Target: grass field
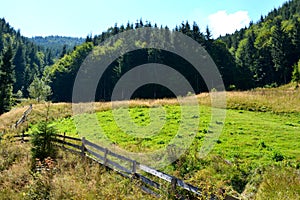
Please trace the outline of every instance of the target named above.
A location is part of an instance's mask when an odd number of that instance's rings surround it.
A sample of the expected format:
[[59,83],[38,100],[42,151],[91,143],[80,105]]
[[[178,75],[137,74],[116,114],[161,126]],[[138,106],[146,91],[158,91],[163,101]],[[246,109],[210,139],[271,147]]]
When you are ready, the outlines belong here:
[[[189,116],[199,123],[199,127],[193,124],[186,124],[188,130],[194,131],[196,134],[192,144],[183,155],[178,158],[174,163],[164,167],[163,171],[184,179],[192,184],[208,190],[218,191],[221,187],[230,194],[234,194],[246,199],[300,199],[300,180],[299,176],[300,160],[300,90],[294,90],[290,84],[280,88],[272,89],[260,89],[244,92],[227,92],[227,107],[225,120],[222,133],[219,138],[215,139],[215,145],[211,152],[204,158],[200,158],[198,153],[206,138],[213,134],[210,128],[221,124],[221,122],[211,121],[210,99],[208,94],[201,94],[197,96],[199,100],[199,117]],[[85,130],[84,135],[75,126],[70,104],[62,103],[50,105],[50,121],[61,133],[65,131],[68,135],[80,137],[84,136],[91,141],[98,141],[100,128],[110,141],[121,148],[134,152],[150,152],[154,150],[163,148],[175,137],[180,126],[181,118],[181,111],[176,100],[172,99],[163,99],[159,100],[134,100],[130,102],[129,116],[136,126],[118,127],[110,103],[95,103],[96,114],[86,114],[81,116]],[[44,119],[46,106],[42,104],[34,104],[34,108],[25,125],[18,130],[12,132],[21,132],[28,124],[30,133],[35,127],[38,121]],[[9,113],[0,116],[0,130],[10,131],[6,128],[14,122],[26,107],[19,106]],[[120,106],[117,118],[124,119],[126,110]],[[149,132],[151,134],[136,136],[141,129]],[[76,179],[76,175],[68,178]],[[191,111],[196,109],[190,106]],[[90,120],[95,118],[97,122]],[[158,119],[155,123],[152,119]]]
[[[238,110],[227,110],[226,117],[226,121],[222,133],[218,139],[212,153],[218,154],[227,159],[231,160],[238,158],[246,161],[252,159],[254,163],[273,162],[272,156],[276,153],[282,154],[288,160],[300,160],[300,148],[299,144],[300,138],[300,114],[296,113],[282,114],[276,114],[268,112],[257,112]],[[180,106],[175,105],[165,106],[167,115],[165,124],[157,133],[150,137],[140,139],[133,136],[139,132],[131,128],[129,133],[123,131],[114,120],[114,116],[111,110],[99,112],[96,115],[100,125],[105,135],[114,143],[130,151],[149,151],[165,147],[177,133],[180,121]],[[200,124],[195,138],[200,146],[204,138],[208,133],[208,124],[210,121],[210,108],[205,106],[200,106]],[[130,109],[132,120],[140,126],[145,126],[150,123],[149,108],[140,107]],[[65,118],[53,122],[59,132],[65,132],[72,136],[78,136],[73,118]],[[93,125],[89,115],[85,115],[86,120],[83,120],[86,132],[79,135],[79,136],[85,136],[88,140],[97,141],[97,134],[98,130],[94,130],[95,126]],[[125,117],[121,115],[119,118]]]

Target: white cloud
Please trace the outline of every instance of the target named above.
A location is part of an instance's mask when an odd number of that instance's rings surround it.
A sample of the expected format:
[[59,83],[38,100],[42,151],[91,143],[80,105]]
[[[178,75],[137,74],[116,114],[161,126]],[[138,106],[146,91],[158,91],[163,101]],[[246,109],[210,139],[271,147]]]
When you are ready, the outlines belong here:
[[222,10],[208,16],[209,27],[211,30],[214,38],[218,37],[220,35],[224,35],[227,33],[232,33],[248,25],[249,25],[251,19],[250,18],[247,11],[238,11],[234,13],[230,14],[229,14],[224,10]]

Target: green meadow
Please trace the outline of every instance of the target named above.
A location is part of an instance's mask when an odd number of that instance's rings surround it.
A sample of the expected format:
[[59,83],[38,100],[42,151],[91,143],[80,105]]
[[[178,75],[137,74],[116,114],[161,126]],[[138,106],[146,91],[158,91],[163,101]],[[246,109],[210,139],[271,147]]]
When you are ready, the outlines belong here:
[[[300,160],[300,114],[296,113],[280,114],[276,114],[269,112],[256,112],[240,110],[234,110],[228,109],[226,112],[226,117],[224,126],[219,138],[216,139],[215,145],[210,154],[220,155],[225,159],[232,161],[239,158],[242,162],[261,163],[267,163],[276,161],[276,154],[280,157],[281,154],[285,160]],[[65,118],[54,121],[53,123],[60,133],[65,132],[68,136],[85,137],[90,140],[97,142],[99,135],[104,134],[113,143],[129,151],[138,152],[149,151],[165,147],[177,133],[180,125],[181,115],[180,105],[170,105],[168,106],[163,106],[165,113],[160,112],[158,118],[152,124],[149,112],[158,108],[137,107],[126,110],[116,115],[110,110],[98,112],[94,114],[86,114],[80,118],[80,123],[84,124],[84,133],[78,134],[73,118]],[[199,125],[195,124],[190,124],[190,126],[195,126],[197,130],[192,148],[200,149],[202,143],[207,135],[211,134],[209,129],[215,122],[211,122],[211,111],[209,107],[201,106],[199,110]],[[125,112],[129,112],[132,121],[135,125],[124,131],[116,122],[116,118],[122,118],[126,117]],[[145,136],[139,135],[142,130],[155,132],[153,134],[143,133]],[[92,116],[96,115],[98,124],[91,124],[95,122]],[[160,120],[165,120],[164,124],[155,124]],[[153,128],[147,129],[143,129],[151,124]],[[156,125],[162,127],[158,130],[154,130]],[[98,130],[102,130],[100,134]]]

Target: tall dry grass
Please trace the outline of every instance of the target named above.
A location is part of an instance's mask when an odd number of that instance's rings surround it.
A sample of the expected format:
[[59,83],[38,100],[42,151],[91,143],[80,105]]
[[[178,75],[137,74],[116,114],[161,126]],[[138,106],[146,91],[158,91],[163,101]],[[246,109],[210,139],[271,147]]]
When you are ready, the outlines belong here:
[[29,172],[30,170],[30,146],[19,143],[12,143],[6,140],[2,140],[0,146],[0,199],[22,199],[23,195],[24,189],[29,183],[32,178]]
[[231,92],[227,93],[227,107],[233,109],[242,109],[254,111],[260,111],[264,112],[268,111],[276,113],[300,113],[300,89],[294,90],[296,89],[288,89],[290,90],[284,89],[255,89],[257,90],[242,92]]
[[57,159],[53,160],[49,158],[44,162],[38,162],[44,164],[37,164],[38,168],[37,172],[31,172],[30,144],[13,143],[1,141],[0,150],[0,199],[88,199],[154,199],[153,196],[146,194],[137,186],[135,181],[132,181],[121,176],[115,172],[110,171],[91,160],[85,159],[79,155],[75,155],[68,152],[59,151]]
[[264,175],[263,180],[258,189],[258,191],[255,197],[255,199],[259,200],[263,200],[267,199],[271,200],[286,199],[300,199],[300,171],[293,168],[287,167],[273,167],[269,169],[268,170]]

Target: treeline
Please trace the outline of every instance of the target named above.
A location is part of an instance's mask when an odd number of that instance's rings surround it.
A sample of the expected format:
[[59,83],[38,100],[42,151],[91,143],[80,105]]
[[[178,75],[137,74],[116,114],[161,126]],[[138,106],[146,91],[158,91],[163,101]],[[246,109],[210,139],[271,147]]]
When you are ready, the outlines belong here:
[[56,57],[59,57],[70,51],[72,51],[75,46],[82,44],[86,40],[83,38],[68,37],[62,36],[45,36],[47,37],[36,36],[28,39],[33,42],[37,45],[44,48],[45,49],[50,49],[52,50],[52,54]]
[[[213,40],[208,27],[205,33],[201,32],[199,26],[194,22],[192,26],[187,22],[180,25],[171,31],[167,26],[158,28],[156,24],[145,23],[141,20],[134,25],[129,23],[125,26],[118,26],[116,25],[100,35],[93,37],[87,37],[86,41],[83,45],[79,46],[72,52],[66,55],[52,66],[47,73],[52,80],[50,84],[53,91],[52,101],[71,101],[73,85],[77,71],[88,54],[92,49],[112,36],[125,31],[136,30],[145,27],[151,28],[162,31],[161,38],[155,38],[162,43],[171,43],[176,41],[170,37],[174,37],[174,32],[181,32],[192,38],[206,48],[208,52],[212,57],[219,69],[223,77],[226,88],[234,87],[240,82],[239,75],[244,73],[235,64],[233,57],[226,48],[225,43],[219,40]],[[199,73],[184,59],[169,52],[156,49],[148,49],[146,48],[127,53],[116,59],[106,70],[98,84],[96,100],[110,100],[113,89],[119,78],[131,69],[137,66],[148,63],[158,63],[170,66],[182,74],[190,83],[196,93],[207,91],[207,87]],[[173,93],[163,86],[154,84],[150,85],[146,85],[135,92],[133,98],[151,98],[174,97]],[[105,52],[109,53],[111,47],[101,46],[96,48],[102,48],[101,52]],[[144,40],[142,41],[132,41],[132,43],[137,45],[150,41]],[[122,48],[127,49],[124,46]]]

